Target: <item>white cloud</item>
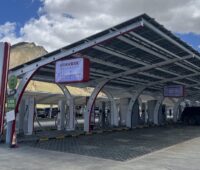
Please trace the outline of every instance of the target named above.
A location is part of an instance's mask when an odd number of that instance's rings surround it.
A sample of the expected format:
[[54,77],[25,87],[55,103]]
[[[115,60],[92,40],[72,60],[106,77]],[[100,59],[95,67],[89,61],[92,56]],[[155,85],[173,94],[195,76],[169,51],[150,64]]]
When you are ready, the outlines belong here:
[[6,41],[10,42],[15,43],[22,41],[22,39],[20,37],[18,38],[15,33],[16,27],[16,23],[7,22],[3,25],[0,25],[0,41]]
[[81,0],[42,0],[43,4],[38,11],[41,16],[37,19],[31,19],[20,29],[20,37],[15,36],[15,23],[7,23],[1,26],[0,27],[0,40],[8,40],[14,43],[21,41],[27,41],[34,42],[45,47],[49,51],[56,49],[81,39],[99,31],[114,25],[118,23],[144,13],[147,13],[169,29],[175,32],[185,33],[192,32],[200,34],[200,0],[167,0],[169,1],[153,0],[150,1],[146,0],[114,0],[110,1],[106,0],[89,0],[85,1]]

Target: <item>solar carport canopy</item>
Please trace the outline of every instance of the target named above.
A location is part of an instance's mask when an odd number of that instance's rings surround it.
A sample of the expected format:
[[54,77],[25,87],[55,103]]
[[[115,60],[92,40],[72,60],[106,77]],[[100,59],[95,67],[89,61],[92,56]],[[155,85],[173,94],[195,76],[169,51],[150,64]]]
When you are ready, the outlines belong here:
[[139,87],[145,87],[146,91],[154,92],[158,92],[162,90],[164,85],[173,84],[185,85],[188,95],[197,95],[200,88],[199,79],[200,81],[200,54],[161,25],[152,18],[145,14],[144,14],[137,17],[101,32],[53,52],[47,54],[10,70],[10,75],[16,74],[20,79],[28,72],[32,70],[37,70],[32,78],[32,79],[46,82],[54,82],[55,78],[55,61],[62,59],[66,59],[76,57],[85,57],[89,59],[91,63],[90,68],[90,81],[85,83],[77,84],[72,84],[72,86],[89,86],[94,87],[100,82],[108,79],[109,81],[105,87],[109,87],[125,89],[136,89]]

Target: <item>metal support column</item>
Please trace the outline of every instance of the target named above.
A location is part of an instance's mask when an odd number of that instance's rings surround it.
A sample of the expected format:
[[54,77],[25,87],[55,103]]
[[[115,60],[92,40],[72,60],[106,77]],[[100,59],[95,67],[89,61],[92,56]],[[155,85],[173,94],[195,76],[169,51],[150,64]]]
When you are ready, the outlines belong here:
[[[28,72],[25,74],[24,75],[20,82],[18,86],[16,96],[15,94],[16,102],[15,115],[15,119],[16,117],[17,113],[18,115],[19,106],[21,99],[25,89],[27,86],[31,78],[35,72],[37,70],[31,70],[33,71]],[[11,141],[11,146],[15,146],[17,144],[16,133],[16,120],[14,120],[12,123]]]
[[5,110],[6,92],[7,87],[8,71],[9,67],[10,51],[10,44],[6,43],[0,43],[0,141],[2,140],[2,136],[4,131],[4,122]]
[[89,132],[91,130],[90,128],[91,114],[92,110],[95,100],[99,93],[105,85],[109,80],[110,79],[106,79],[99,83],[93,91],[87,103],[86,111],[84,113],[84,130],[85,132]]

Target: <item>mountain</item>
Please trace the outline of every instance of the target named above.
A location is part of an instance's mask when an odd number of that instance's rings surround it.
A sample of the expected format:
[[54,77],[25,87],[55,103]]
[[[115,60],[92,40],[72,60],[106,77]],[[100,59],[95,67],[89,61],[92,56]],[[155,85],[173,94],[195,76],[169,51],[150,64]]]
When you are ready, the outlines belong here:
[[47,53],[48,53],[42,46],[38,46],[34,43],[23,42],[16,44],[12,46],[11,45],[10,59],[10,68],[12,68],[27,62],[31,60],[41,56]]

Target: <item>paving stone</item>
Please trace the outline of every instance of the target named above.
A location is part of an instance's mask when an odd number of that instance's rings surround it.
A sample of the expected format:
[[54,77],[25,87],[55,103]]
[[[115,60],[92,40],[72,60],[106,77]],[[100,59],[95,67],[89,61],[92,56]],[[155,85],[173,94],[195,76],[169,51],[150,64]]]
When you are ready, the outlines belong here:
[[181,126],[176,128],[164,127],[160,127],[139,129],[135,129],[131,131],[125,131],[109,133],[97,134],[89,136],[83,136],[45,141],[34,143],[36,142],[28,142],[24,145],[28,145],[37,148],[56,151],[72,153],[83,155],[108,159],[119,161],[124,161],[129,160],[166,147],[200,136],[200,127],[189,126],[185,127]]

